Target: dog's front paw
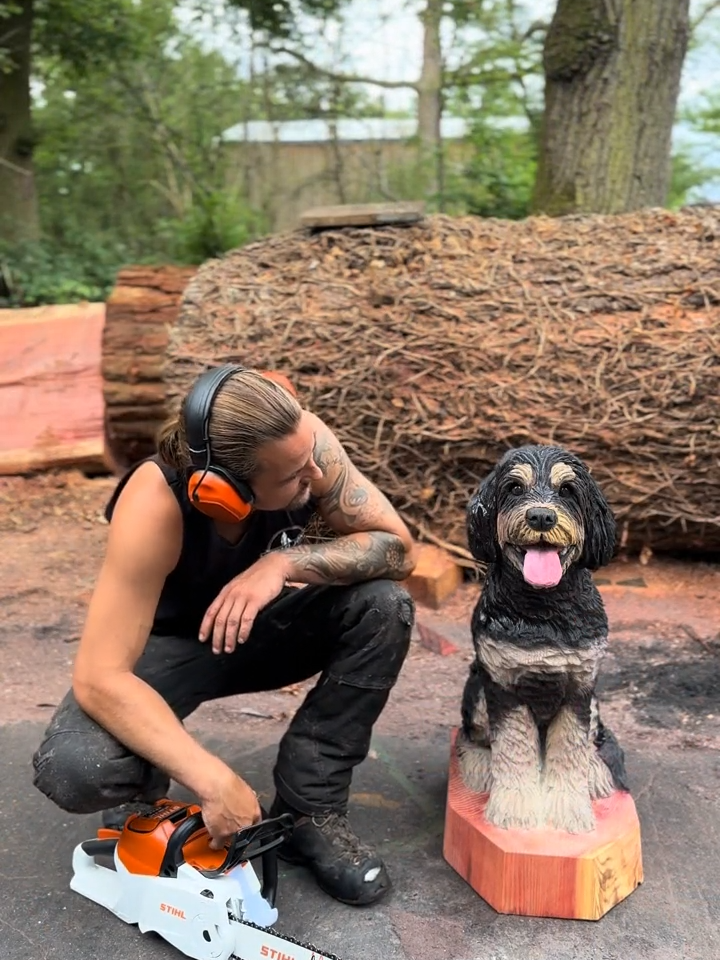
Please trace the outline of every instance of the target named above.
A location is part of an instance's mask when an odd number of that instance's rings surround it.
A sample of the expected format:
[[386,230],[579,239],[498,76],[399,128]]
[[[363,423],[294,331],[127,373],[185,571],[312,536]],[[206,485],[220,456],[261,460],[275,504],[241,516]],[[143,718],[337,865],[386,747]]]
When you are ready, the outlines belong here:
[[564,789],[560,786],[547,784],[545,819],[548,826],[570,833],[577,834],[590,832],[595,829],[595,819],[589,792],[580,793]]
[[536,829],[543,825],[542,797],[534,784],[526,789],[519,788],[509,789],[496,785],[491,790],[489,799],[485,812],[485,818],[487,822],[504,829]]
[[588,775],[588,779],[589,791],[591,799],[599,799],[609,797],[615,790],[615,785],[610,770],[596,751],[591,754]]
[[461,733],[456,742],[456,750],[461,777],[466,787],[470,790],[477,793],[485,793],[489,791],[492,783],[491,762],[491,750],[473,743]]

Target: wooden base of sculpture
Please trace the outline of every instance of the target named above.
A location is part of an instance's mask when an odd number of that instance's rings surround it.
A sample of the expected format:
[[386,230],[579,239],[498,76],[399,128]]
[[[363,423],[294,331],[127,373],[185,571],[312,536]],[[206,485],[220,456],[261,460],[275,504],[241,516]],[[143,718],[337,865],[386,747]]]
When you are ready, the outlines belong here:
[[572,919],[597,920],[636,889],[643,880],[640,827],[634,801],[629,794],[618,792],[593,804],[597,821],[596,830],[587,834],[577,835],[551,829],[535,830],[505,830],[486,822],[484,814],[488,796],[469,791],[462,781],[454,748],[455,730],[452,739],[443,853],[446,860],[490,906],[500,913]]

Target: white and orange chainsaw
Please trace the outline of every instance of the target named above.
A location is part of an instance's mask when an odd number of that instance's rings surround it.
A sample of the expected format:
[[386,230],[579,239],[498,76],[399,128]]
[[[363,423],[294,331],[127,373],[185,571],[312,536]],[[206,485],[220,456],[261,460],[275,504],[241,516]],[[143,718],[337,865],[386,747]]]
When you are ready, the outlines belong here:
[[[71,889],[106,908],[128,924],[135,924],[142,933],[154,932],[193,960],[334,960],[340,959],[278,933],[273,927],[279,915],[275,903],[278,874],[276,848],[292,833],[292,818],[287,815],[264,820],[237,833],[229,845],[221,851],[212,850],[199,806],[161,799],[150,814],[130,816],[121,831],[99,829],[97,837],[78,844],[73,853]],[[250,861],[262,857],[262,887]],[[104,866],[95,859],[111,858],[113,866]]]

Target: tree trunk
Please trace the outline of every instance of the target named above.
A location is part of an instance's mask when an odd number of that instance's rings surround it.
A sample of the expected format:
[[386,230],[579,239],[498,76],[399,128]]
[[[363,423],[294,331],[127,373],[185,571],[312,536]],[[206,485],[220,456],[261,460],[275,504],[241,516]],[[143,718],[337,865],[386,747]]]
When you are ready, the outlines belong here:
[[0,72],[0,239],[16,241],[38,238],[40,231],[39,217],[32,162],[33,142],[30,87],[31,43],[33,12],[33,0],[21,0],[19,12],[0,22],[0,32],[11,63],[10,72]]
[[440,189],[442,144],[441,137],[442,92],[442,56],[440,30],[442,15],[442,0],[428,0],[427,5],[421,16],[424,31],[423,40],[423,57],[420,77],[418,83],[418,133],[426,194],[432,197],[436,197]]
[[671,139],[682,68],[689,38],[688,0],[560,0],[546,38],[544,52],[545,106],[533,210],[553,216],[571,213],[619,213],[665,204],[670,178]]
[[162,371],[169,330],[176,320],[183,292],[197,268],[164,266],[160,267],[129,267],[119,272],[115,286],[107,302],[102,349],[103,394],[105,405],[105,439],[108,452],[115,468],[123,469],[154,452],[156,435],[166,416],[165,393]]

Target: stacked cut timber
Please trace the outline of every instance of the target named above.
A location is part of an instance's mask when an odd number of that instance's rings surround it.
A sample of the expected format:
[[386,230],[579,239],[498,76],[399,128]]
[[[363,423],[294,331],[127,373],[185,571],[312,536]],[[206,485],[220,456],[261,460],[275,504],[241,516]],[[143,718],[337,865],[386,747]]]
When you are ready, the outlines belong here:
[[195,273],[195,268],[168,266],[153,267],[137,266],[121,270],[107,304],[102,349],[102,366],[106,443],[114,467],[122,469],[154,452],[157,431],[165,416],[165,386],[161,375],[169,329],[175,323],[184,288]]

